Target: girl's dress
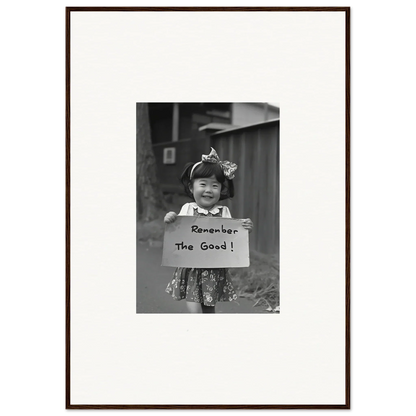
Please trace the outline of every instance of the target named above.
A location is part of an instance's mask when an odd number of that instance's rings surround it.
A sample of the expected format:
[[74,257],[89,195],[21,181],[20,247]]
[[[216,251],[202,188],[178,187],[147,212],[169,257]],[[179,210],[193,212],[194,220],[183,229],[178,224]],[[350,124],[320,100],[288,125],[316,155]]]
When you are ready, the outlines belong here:
[[[166,291],[176,300],[186,299],[186,301],[200,303],[209,306],[215,306],[216,302],[221,301],[233,301],[237,299],[237,295],[235,291],[227,268],[202,269],[198,268],[187,268],[179,267],[175,270],[172,281],[167,286]],[[229,209],[225,206],[216,205],[208,211],[208,210],[201,208],[195,202],[185,204],[178,215],[187,215],[213,217],[219,217],[232,218]]]

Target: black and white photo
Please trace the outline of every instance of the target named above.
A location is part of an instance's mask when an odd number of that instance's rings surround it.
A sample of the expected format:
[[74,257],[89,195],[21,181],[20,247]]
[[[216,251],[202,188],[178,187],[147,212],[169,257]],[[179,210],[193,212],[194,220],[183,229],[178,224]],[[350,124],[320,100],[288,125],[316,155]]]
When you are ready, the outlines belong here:
[[[280,312],[279,297],[279,141],[280,107],[274,103],[140,103],[136,103],[137,165],[137,313],[181,313],[185,312],[224,313],[276,313]],[[210,264],[208,268],[188,267],[185,259],[176,269],[161,266],[165,224],[174,223],[177,216],[238,218],[249,233],[250,250],[247,267],[220,268]],[[221,241],[216,250],[226,250],[226,242]],[[190,255],[199,256],[196,247]],[[172,299],[185,301],[177,305]],[[184,245],[176,249],[177,255]],[[208,252],[199,250],[203,256]],[[224,262],[225,267],[233,264]],[[163,292],[170,294],[170,300]]]

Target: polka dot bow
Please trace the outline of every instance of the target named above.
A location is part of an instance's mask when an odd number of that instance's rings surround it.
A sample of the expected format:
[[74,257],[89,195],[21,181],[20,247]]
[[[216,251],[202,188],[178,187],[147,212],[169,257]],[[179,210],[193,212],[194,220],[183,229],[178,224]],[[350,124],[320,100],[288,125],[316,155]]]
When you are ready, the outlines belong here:
[[234,163],[229,161],[221,161],[216,151],[211,146],[211,152],[207,155],[202,155],[202,162],[214,163],[218,163],[221,167],[224,173],[225,177],[229,179],[230,180],[234,178],[235,177],[234,173],[237,169],[238,166]]

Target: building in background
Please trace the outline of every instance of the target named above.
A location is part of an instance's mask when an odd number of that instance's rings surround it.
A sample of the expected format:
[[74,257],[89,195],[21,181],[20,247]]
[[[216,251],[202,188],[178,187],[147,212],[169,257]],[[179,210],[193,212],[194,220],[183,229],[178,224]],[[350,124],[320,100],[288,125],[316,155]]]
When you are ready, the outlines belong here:
[[169,142],[173,142],[204,137],[206,133],[199,133],[207,129],[210,131],[219,131],[235,127],[240,127],[272,119],[279,118],[279,108],[273,105],[265,103],[149,103],[149,111],[152,139],[153,144],[157,144]]
[[211,145],[216,149],[221,159],[235,162],[239,166],[234,183],[237,195],[231,200],[227,200],[223,203],[229,206],[236,218],[251,218],[256,225],[250,238],[250,246],[257,251],[268,254],[279,253],[279,154],[280,118],[279,107],[265,103],[148,103],[153,151],[156,159],[158,176],[162,192],[184,194],[179,178],[186,163],[201,161],[201,154],[209,154]]
[[163,191],[179,193],[183,192],[178,179],[186,163],[200,160],[202,154],[208,154],[212,145],[211,135],[218,132],[242,127],[270,120],[279,118],[279,107],[265,103],[149,103],[149,115],[153,148],[157,164],[158,174],[161,185]]

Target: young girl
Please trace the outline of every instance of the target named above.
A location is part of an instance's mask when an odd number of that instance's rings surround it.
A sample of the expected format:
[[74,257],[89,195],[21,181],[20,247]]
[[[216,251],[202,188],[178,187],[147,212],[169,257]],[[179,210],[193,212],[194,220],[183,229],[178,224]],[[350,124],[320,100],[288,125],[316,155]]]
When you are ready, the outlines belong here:
[[[228,161],[221,161],[212,147],[209,155],[202,155],[202,161],[195,163],[190,163],[186,165],[181,177],[181,181],[184,186],[186,194],[192,198],[195,202],[187,203],[180,210],[179,215],[184,215],[231,218],[231,214],[227,206],[217,205],[217,202],[234,196],[233,178],[237,165]],[[236,300],[237,296],[227,269],[223,268],[202,269],[198,268],[184,268],[180,267],[175,270],[172,281],[167,286],[166,291],[176,300],[186,299],[189,312],[194,313],[215,313],[215,305],[217,301],[231,301]],[[175,222],[177,216],[176,212],[168,212],[164,219],[165,223]],[[245,219],[242,226],[251,232],[253,225],[251,219]]]

